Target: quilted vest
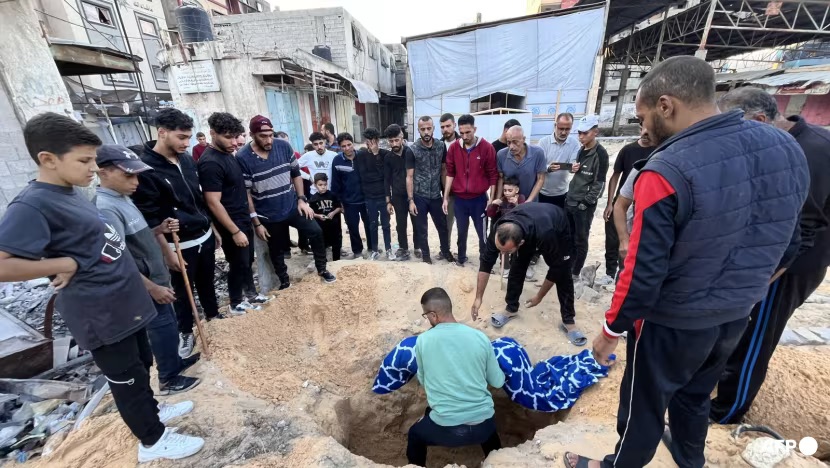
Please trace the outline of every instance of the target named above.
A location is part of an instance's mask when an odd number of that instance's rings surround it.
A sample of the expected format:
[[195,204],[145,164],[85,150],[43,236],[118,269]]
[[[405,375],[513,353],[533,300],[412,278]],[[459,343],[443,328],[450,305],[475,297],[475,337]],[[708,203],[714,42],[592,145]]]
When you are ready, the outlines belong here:
[[769,280],[793,236],[809,186],[809,175],[804,153],[792,136],[770,125],[744,120],[742,110],[708,118],[675,135],[657,148],[644,167],[644,171],[654,171],[662,175],[675,188],[678,204],[675,226],[675,243],[671,251],[668,274],[662,286],[658,303],[644,318],[666,326],[683,329],[696,329],[714,326],[747,317],[753,305],[765,296]]

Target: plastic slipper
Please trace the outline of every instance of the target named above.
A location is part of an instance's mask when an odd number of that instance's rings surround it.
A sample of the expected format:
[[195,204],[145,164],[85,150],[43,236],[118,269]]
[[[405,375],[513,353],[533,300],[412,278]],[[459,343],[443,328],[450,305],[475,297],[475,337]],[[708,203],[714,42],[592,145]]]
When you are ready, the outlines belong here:
[[490,320],[492,325],[496,328],[501,328],[505,325],[511,320],[517,317],[517,314],[498,313],[491,316]]
[[566,335],[570,343],[576,346],[584,346],[587,344],[588,340],[582,332],[578,330],[569,331],[564,324],[560,324],[560,328]]
[[[576,454],[571,453],[573,452],[565,452],[563,457],[564,465],[568,468],[588,468],[589,462],[593,460],[583,456]],[[568,455],[572,455],[570,454],[577,455],[578,459],[576,464],[570,464]]]

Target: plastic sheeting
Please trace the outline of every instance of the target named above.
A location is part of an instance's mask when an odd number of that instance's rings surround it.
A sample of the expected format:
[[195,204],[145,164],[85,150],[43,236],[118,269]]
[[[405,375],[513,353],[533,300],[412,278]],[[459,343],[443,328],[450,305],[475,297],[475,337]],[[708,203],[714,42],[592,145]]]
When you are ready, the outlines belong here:
[[429,99],[445,95],[454,96],[480,96],[508,89],[525,94],[529,91],[566,89],[589,90],[592,83],[594,62],[602,41],[604,9],[601,8],[562,16],[535,19],[485,28],[453,36],[424,39],[407,43],[414,98]]

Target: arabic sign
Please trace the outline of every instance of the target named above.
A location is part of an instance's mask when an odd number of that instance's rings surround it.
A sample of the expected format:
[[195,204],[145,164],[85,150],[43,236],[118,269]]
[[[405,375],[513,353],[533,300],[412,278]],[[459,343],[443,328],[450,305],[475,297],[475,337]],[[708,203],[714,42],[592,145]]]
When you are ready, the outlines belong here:
[[204,60],[202,61],[194,61],[184,64],[176,64],[171,67],[172,73],[180,93],[185,94],[205,92],[215,92],[220,91],[220,83],[212,60]]

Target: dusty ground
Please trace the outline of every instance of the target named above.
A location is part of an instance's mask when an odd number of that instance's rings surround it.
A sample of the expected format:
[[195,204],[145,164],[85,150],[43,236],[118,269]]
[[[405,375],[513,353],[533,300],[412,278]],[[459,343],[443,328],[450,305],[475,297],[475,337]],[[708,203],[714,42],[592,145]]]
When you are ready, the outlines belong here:
[[[441,285],[451,293],[458,320],[484,331],[489,337],[512,336],[525,346],[533,360],[578,352],[557,329],[559,317],[555,294],[550,294],[537,309],[522,310],[520,317],[499,331],[485,324],[490,312],[500,311],[504,304],[498,276],[491,276],[482,311],[483,321],[471,323],[469,314],[478,262],[470,235],[470,264],[461,268],[440,261],[431,266],[420,263],[343,261],[330,264],[339,281],[332,285],[321,285],[315,275],[304,273],[310,258],[295,254],[289,261],[293,284],[262,311],[206,324],[214,359],[200,363],[188,373],[204,379],[198,388],[168,400],[193,399],[197,406],[193,413],[175,422],[182,432],[206,437],[206,446],[199,455],[175,463],[159,462],[148,466],[214,467],[227,466],[270,467],[368,467],[405,464],[405,432],[423,412],[426,400],[415,381],[391,395],[377,396],[369,390],[380,360],[401,338],[426,330],[418,301],[423,290]],[[505,448],[484,459],[478,447],[454,450],[430,449],[429,467],[452,463],[474,466],[513,467],[560,465],[563,451],[574,450],[598,458],[614,448],[619,383],[625,363],[624,348],[618,347],[620,361],[607,378],[588,390],[572,410],[550,415],[529,412],[508,401],[500,390],[495,392],[497,418]],[[768,380],[749,416],[752,423],[768,424],[793,440],[810,435],[820,440],[820,450],[830,450],[830,350],[781,348],[775,356]],[[136,465],[136,443],[109,403],[100,412],[66,440],[51,458],[30,465],[69,468]],[[714,427],[709,432],[706,455],[708,467],[748,466],[739,456],[750,437],[735,440],[728,434],[732,427]],[[607,292],[596,305],[577,301],[577,322],[591,339],[598,332],[603,314],[611,298]],[[592,230],[590,261],[603,260],[603,228],[598,216]],[[825,466],[818,462],[793,454],[781,466]],[[660,446],[651,467],[674,466],[666,450]],[[525,283],[523,301],[536,293],[538,281]],[[433,230],[430,241],[437,253],[437,236]],[[830,317],[830,306],[823,305],[824,318]],[[536,278],[544,277],[541,264]]]

